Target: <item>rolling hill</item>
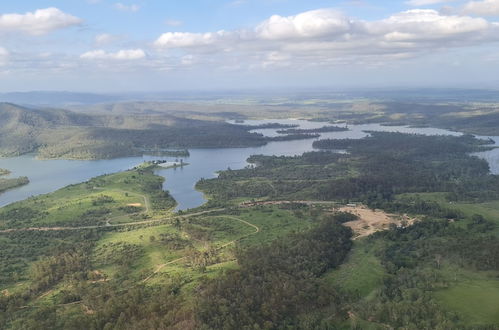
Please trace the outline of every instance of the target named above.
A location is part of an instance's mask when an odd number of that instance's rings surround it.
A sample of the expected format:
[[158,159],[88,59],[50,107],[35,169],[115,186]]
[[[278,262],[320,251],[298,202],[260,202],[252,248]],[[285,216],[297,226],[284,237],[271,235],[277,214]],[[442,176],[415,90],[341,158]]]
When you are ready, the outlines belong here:
[[85,114],[59,109],[33,109],[9,103],[0,103],[0,156],[14,156],[34,152],[41,158],[94,159],[136,155],[148,149],[202,147],[239,147],[261,145],[265,143],[265,139],[261,135],[249,133],[248,128],[215,121],[209,121],[181,118],[167,114],[112,115],[106,114]]

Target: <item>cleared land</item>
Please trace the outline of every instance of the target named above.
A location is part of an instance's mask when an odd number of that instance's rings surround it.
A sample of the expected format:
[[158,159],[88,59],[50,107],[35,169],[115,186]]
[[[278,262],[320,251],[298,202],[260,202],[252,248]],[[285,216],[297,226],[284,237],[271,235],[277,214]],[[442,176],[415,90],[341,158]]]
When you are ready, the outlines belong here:
[[348,222],[344,224],[352,229],[355,234],[355,239],[357,239],[368,236],[378,231],[387,230],[391,225],[400,226],[405,226],[413,224],[416,218],[412,218],[406,215],[400,215],[387,213],[381,210],[374,210],[362,205],[358,205],[354,206],[345,206],[338,209],[341,212],[348,212],[358,216],[357,220]]

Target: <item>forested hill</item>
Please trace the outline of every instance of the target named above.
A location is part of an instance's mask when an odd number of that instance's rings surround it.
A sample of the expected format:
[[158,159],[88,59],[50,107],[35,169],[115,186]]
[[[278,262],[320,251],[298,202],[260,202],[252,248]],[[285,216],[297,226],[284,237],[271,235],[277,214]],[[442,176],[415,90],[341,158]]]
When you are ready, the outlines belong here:
[[30,129],[38,128],[37,129],[51,128],[62,125],[81,126],[86,126],[95,125],[97,121],[90,116],[69,111],[63,110],[37,110],[31,109],[10,103],[0,103],[0,128],[2,131],[7,130]]
[[248,128],[216,121],[208,121],[183,118],[165,114],[119,115],[85,114],[59,109],[32,109],[9,103],[0,103],[0,156],[14,156],[36,151],[41,158],[95,159],[119,157],[140,154],[143,150],[163,148],[216,147],[238,147],[255,146],[265,144],[265,140],[262,135],[249,133]]

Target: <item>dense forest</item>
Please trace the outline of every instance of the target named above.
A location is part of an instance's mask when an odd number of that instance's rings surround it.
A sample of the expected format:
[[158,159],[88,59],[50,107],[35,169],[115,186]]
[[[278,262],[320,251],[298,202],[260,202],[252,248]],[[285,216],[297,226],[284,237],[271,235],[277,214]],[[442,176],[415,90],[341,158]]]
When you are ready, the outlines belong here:
[[285,328],[308,329],[317,328],[326,324],[322,317],[323,313],[327,313],[333,318],[342,317],[341,295],[332,288],[325,286],[319,278],[329,270],[340,265],[345,258],[352,245],[350,229],[338,224],[334,216],[323,221],[308,232],[290,235],[284,239],[278,240],[269,245],[238,251],[237,257],[239,269],[228,272],[219,278],[208,281],[202,288],[200,300],[196,312],[203,328],[210,329],[281,329]]
[[[443,329],[495,329],[499,321],[497,306],[489,308],[484,300],[490,291],[491,299],[498,299],[499,254],[499,228],[497,219],[484,212],[485,208],[474,206],[495,207],[499,194],[498,177],[490,174],[488,164],[470,153],[489,148],[488,142],[466,135],[459,137],[414,135],[395,133],[372,133],[368,138],[357,140],[323,140],[315,142],[314,146],[323,150],[293,157],[252,156],[248,161],[254,165],[238,171],[229,170],[221,172],[218,178],[199,182],[199,188],[220,199],[249,198],[258,199],[321,200],[363,203],[374,209],[379,208],[399,214],[407,213],[421,216],[420,220],[411,226],[393,226],[388,230],[379,232],[356,244],[351,257],[340,271],[334,271],[326,276],[337,288],[342,307],[348,309],[352,328]],[[479,307],[469,308],[461,295],[467,295]],[[468,308],[475,313],[481,308],[488,311],[481,317],[469,316]],[[328,149],[349,151],[345,153],[329,153]],[[324,325],[313,324],[313,328],[328,328]],[[456,310],[465,310],[463,315]],[[470,317],[476,323],[469,323]],[[357,260],[359,254],[362,261]]]
[[[248,160],[256,165],[237,171],[222,171],[217,179],[199,181],[197,186],[220,199],[243,197],[257,198],[271,196],[278,199],[295,198],[307,198],[323,200],[360,201],[372,206],[381,207],[384,202],[390,202],[397,193],[446,191],[449,199],[481,201],[499,198],[498,177],[489,174],[488,162],[468,154],[488,148],[487,141],[475,139],[471,136],[454,137],[446,136],[428,136],[378,132],[367,138],[358,140],[322,140],[314,142],[314,147],[333,150],[346,149],[349,153],[336,153],[325,151],[307,153],[298,157],[253,156]],[[249,178],[253,179],[248,183]]]

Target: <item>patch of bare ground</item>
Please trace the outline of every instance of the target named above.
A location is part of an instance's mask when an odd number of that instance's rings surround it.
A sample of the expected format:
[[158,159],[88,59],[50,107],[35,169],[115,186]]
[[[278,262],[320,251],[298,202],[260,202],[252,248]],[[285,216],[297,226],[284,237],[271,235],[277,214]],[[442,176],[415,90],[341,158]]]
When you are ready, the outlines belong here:
[[403,227],[411,225],[418,219],[412,218],[404,214],[393,214],[387,213],[381,210],[374,210],[362,205],[357,205],[355,206],[348,206],[340,207],[337,211],[352,213],[359,217],[357,220],[345,223],[344,224],[352,229],[354,233],[354,239],[356,239],[368,236],[376,232],[389,229],[390,225],[394,225],[398,227],[403,226]]

